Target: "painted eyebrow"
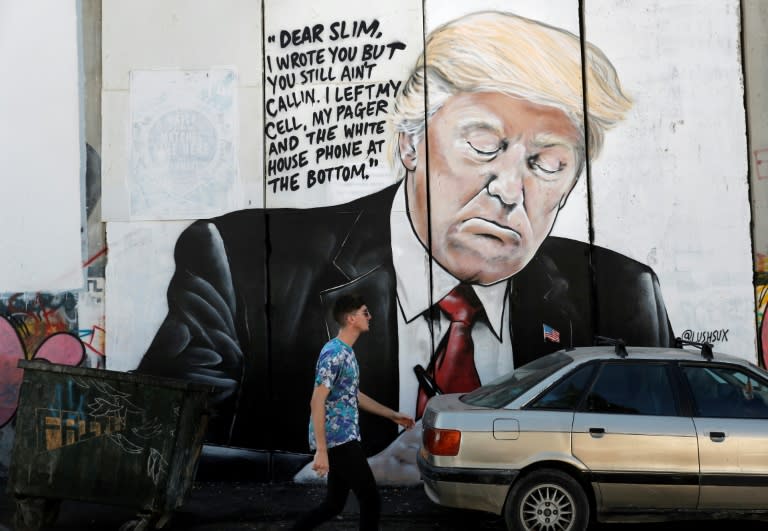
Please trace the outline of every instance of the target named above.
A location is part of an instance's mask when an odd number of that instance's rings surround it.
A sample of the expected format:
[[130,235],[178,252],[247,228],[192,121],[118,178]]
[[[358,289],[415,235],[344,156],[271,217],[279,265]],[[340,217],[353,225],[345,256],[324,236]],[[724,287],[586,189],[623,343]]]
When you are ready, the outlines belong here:
[[568,148],[575,152],[579,149],[579,146],[571,140],[559,135],[551,133],[543,133],[536,136],[533,140],[531,146],[541,149],[560,146],[563,147]]
[[503,132],[501,125],[488,120],[466,120],[468,121],[461,122],[459,126],[459,130],[462,134],[466,134],[471,131],[476,130],[482,130],[497,134],[498,136],[503,137]]

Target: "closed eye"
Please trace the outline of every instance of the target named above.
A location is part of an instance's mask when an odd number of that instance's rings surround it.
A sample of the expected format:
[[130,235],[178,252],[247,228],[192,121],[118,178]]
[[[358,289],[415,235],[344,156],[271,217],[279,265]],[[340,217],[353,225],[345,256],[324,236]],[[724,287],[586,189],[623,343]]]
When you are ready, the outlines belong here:
[[547,175],[551,175],[559,172],[566,168],[566,164],[561,161],[557,161],[557,167],[553,168],[549,166],[544,164],[540,159],[539,155],[535,155],[528,158],[528,164],[531,169],[539,171]]
[[485,149],[481,149],[475,146],[469,141],[466,142],[471,148],[475,152],[480,155],[484,157],[492,158],[496,156],[499,152],[504,150],[507,145],[505,141],[502,141],[499,146],[494,149],[489,150]]

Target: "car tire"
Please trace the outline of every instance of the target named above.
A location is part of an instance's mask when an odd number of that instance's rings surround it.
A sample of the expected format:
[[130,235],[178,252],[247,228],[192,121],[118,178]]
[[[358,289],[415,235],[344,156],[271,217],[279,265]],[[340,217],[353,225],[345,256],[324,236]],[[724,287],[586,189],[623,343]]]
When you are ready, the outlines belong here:
[[567,531],[585,531],[589,522],[589,502],[582,486],[570,474],[554,469],[541,469],[529,473],[518,480],[513,486],[508,496],[504,511],[505,522],[509,531],[546,531],[550,530]]

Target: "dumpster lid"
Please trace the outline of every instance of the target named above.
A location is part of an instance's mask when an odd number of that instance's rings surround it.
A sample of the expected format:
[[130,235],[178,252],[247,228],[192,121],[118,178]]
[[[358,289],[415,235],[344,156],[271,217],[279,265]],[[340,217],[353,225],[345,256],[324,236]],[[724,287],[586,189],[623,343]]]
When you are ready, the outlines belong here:
[[41,360],[19,360],[18,367],[27,370],[61,373],[76,376],[93,377],[103,379],[110,379],[125,382],[156,386],[176,389],[214,393],[220,390],[216,386],[180,379],[128,372],[63,365]]

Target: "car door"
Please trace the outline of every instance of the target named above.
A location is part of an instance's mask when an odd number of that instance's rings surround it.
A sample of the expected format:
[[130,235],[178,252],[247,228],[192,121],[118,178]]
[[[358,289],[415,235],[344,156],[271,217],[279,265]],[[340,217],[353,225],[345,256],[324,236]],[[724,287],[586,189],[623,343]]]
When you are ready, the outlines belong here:
[[681,370],[690,388],[694,404],[694,421],[698,437],[700,457],[701,480],[700,509],[765,509],[768,505],[768,428],[768,383],[758,375],[744,368],[722,364],[681,364]]
[[600,511],[628,512],[648,510],[693,509],[697,506],[699,465],[696,433],[692,419],[687,416],[679,416],[679,407],[670,364],[663,362],[636,360],[620,360],[603,363],[582,405],[575,414],[572,436],[573,454],[589,468],[591,480],[599,496],[598,502]]

